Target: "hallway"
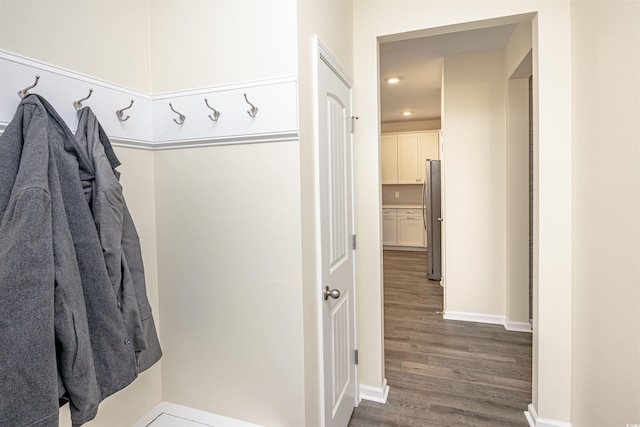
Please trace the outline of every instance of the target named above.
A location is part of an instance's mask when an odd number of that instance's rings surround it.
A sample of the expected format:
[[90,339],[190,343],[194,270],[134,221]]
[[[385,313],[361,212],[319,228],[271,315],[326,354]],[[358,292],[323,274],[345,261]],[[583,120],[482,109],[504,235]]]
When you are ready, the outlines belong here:
[[386,405],[363,400],[355,409],[349,427],[391,426],[402,427],[453,426],[524,427],[528,425],[523,413],[531,401],[531,334],[506,331],[503,326],[443,320],[436,311],[442,311],[442,287],[437,283],[426,279],[426,252],[394,251],[384,250],[384,300],[386,377],[391,388]]

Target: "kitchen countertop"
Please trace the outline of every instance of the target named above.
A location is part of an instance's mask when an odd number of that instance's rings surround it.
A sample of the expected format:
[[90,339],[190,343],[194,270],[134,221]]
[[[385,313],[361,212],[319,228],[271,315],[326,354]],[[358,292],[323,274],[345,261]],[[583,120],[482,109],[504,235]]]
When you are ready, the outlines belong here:
[[418,204],[383,204],[382,207],[384,209],[396,208],[397,209],[422,209],[422,205]]

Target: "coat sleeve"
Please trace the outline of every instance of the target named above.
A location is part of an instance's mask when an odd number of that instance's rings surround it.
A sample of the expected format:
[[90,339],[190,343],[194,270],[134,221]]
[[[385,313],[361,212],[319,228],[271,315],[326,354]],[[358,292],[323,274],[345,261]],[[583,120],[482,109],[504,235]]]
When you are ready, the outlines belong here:
[[123,253],[126,257],[129,274],[134,285],[139,311],[141,317],[144,336],[146,347],[137,353],[138,368],[141,372],[146,370],[158,361],[162,355],[162,349],[158,338],[151,307],[147,297],[145,275],[140,240],[131,215],[128,209],[126,202],[124,202],[123,230],[122,243]]
[[49,425],[56,425],[58,417],[58,384],[54,322],[54,266],[52,244],[51,205],[50,194],[43,188],[28,188],[11,198],[0,223],[0,314],[0,401],[0,426]]
[[[108,273],[128,335],[132,341],[135,351],[140,351],[147,348],[144,333],[139,303],[127,260],[122,246],[124,211],[125,207],[122,186],[115,180],[114,183],[98,191],[93,200],[93,213]],[[107,173],[113,173],[109,169]]]

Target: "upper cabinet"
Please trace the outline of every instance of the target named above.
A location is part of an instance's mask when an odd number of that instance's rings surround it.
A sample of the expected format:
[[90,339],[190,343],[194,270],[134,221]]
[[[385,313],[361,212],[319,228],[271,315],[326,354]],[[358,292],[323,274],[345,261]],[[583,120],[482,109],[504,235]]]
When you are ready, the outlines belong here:
[[422,132],[418,133],[418,170],[420,183],[424,182],[426,170],[425,162],[427,159],[432,160],[439,160],[439,131],[432,131],[428,132]]
[[419,183],[418,152],[418,135],[414,133],[403,134],[397,134],[398,146],[398,156],[397,162],[398,166],[397,183],[400,184],[414,184]]
[[398,147],[396,134],[383,134],[381,138],[382,177],[381,178],[383,184],[398,184],[398,158],[397,149]]
[[425,159],[439,160],[439,131],[406,132],[383,134],[381,140],[382,174],[382,184],[420,184],[425,181]]

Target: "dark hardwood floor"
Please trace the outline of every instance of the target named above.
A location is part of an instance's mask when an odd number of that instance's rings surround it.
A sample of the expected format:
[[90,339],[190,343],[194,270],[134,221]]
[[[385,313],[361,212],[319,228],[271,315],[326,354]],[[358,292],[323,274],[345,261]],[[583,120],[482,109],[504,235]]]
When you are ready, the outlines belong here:
[[386,377],[390,386],[390,392],[386,405],[363,400],[355,409],[349,427],[382,426],[410,427],[447,426],[528,427],[523,413],[531,401],[531,334],[506,331],[503,326],[445,320],[436,311],[442,311],[442,289],[438,282],[429,281],[426,276],[426,252],[390,251],[384,250],[385,343]]

